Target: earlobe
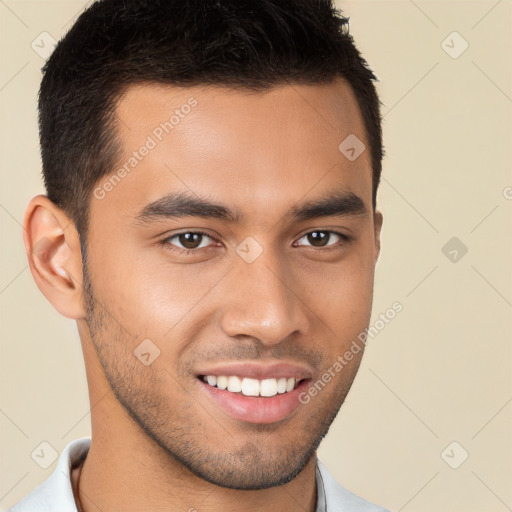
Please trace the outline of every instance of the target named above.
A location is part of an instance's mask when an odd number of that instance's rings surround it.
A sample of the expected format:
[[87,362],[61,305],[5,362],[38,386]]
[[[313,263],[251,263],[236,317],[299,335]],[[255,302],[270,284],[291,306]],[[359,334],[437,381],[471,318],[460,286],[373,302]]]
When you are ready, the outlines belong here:
[[31,200],[26,210],[23,225],[24,230],[23,237],[30,268],[35,281],[40,290],[58,311],[68,318],[79,319],[85,316],[82,304],[82,259],[78,234],[73,223],[62,209],[49,200],[46,196],[38,195]]

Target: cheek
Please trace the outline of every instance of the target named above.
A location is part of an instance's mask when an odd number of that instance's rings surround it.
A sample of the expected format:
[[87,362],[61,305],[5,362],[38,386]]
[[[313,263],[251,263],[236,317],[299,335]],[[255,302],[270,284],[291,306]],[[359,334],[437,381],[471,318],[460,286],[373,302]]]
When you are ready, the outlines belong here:
[[164,249],[138,250],[118,243],[116,252],[110,251],[108,247],[102,246],[91,259],[96,298],[107,307],[110,313],[131,332],[147,335],[152,334],[161,338],[174,328],[206,298],[229,268],[219,266],[214,270],[204,271],[205,267],[201,265],[179,265],[170,263],[165,257]]
[[303,272],[296,282],[301,282],[301,296],[305,298],[305,302],[332,332],[330,333],[336,335],[338,341],[351,339],[365,329],[370,321],[373,291],[374,271],[371,260],[366,251],[353,251],[347,258],[334,264],[312,266],[308,272]]

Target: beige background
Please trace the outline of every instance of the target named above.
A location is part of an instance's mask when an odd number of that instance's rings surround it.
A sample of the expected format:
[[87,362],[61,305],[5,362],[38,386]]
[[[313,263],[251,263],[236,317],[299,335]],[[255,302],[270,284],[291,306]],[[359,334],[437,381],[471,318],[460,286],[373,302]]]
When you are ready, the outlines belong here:
[[[370,343],[354,387],[319,452],[320,458],[345,487],[396,512],[500,512],[512,509],[512,357],[510,339],[512,323],[512,174],[511,169],[512,133],[512,6],[510,1],[355,1],[337,3],[351,19],[351,31],[380,80],[387,154],[378,203],[384,214],[383,251],[376,272],[373,322],[397,300],[405,308]],[[27,201],[42,190],[36,119],[36,97],[43,60],[30,46],[43,30],[58,40],[85,6],[82,2],[0,0],[2,65],[0,69],[1,151],[0,221],[2,242],[0,288],[1,369],[0,423],[1,443],[0,510],[6,509],[49,476],[56,463],[42,470],[30,455],[44,440],[60,451],[70,440],[90,434],[90,414],[83,362],[75,324],[56,313],[36,287],[26,264],[20,224]],[[458,237],[457,262],[451,247],[441,250],[452,237]],[[470,456],[457,470],[449,467],[460,462],[465,450]],[[470,45],[458,58],[451,58],[464,48],[464,40]],[[448,449],[443,460],[442,453],[454,440],[459,444]],[[463,257],[460,243],[469,249]]]

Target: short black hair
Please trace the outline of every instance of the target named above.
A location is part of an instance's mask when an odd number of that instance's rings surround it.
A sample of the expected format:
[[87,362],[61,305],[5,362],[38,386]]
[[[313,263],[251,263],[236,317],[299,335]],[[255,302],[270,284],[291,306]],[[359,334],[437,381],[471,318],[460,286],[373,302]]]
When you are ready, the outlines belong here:
[[116,137],[115,107],[117,100],[127,87],[139,83],[158,83],[181,86],[215,85],[238,89],[259,91],[286,84],[323,84],[342,76],[352,87],[363,117],[372,161],[373,204],[375,208],[383,155],[380,104],[374,83],[376,77],[358,51],[348,29],[348,21],[330,0],[99,0],[82,13],[71,29],[60,41],[44,67],[39,96],[39,127],[44,180],[48,197],[68,214],[75,224],[84,245],[88,222],[88,211],[92,189],[99,179],[113,172],[120,150]]

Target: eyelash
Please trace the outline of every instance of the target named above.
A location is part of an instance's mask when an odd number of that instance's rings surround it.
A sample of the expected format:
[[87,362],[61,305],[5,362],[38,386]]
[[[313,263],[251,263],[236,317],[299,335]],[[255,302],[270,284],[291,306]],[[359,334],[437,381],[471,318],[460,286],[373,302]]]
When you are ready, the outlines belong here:
[[[167,250],[175,252],[185,255],[196,254],[202,249],[206,249],[207,247],[191,249],[181,248],[169,243],[170,240],[181,235],[189,233],[205,236],[218,243],[218,241],[208,233],[201,231],[186,231],[177,233],[161,241],[160,244]],[[353,239],[353,238],[343,233],[333,230],[327,230],[317,229],[308,232],[302,235],[299,240],[314,232],[319,232],[333,234],[339,236],[344,243],[350,243]],[[332,244],[325,247],[316,248],[324,251],[333,250],[340,247],[338,245]]]

